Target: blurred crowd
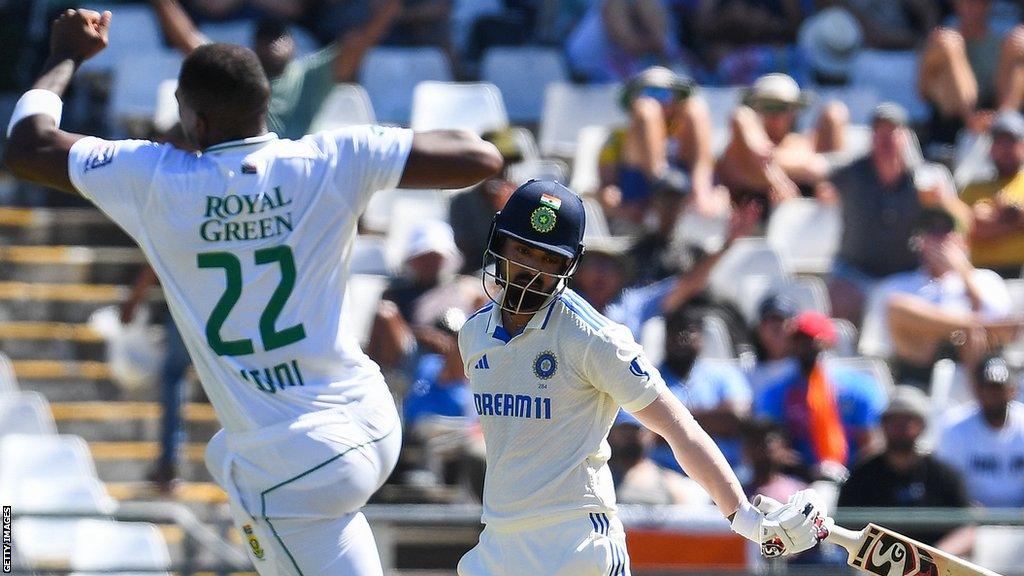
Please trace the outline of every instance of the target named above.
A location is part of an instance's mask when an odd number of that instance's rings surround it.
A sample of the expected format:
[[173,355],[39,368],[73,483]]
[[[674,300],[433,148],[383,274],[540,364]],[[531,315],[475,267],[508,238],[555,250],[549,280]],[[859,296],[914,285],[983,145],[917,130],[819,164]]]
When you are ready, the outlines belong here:
[[[334,82],[356,82],[361,57],[376,46],[436,46],[446,52],[459,79],[475,79],[482,54],[493,46],[545,45],[563,50],[575,82],[621,84],[619,104],[626,118],[596,149],[597,185],[578,191],[609,234],[592,236],[571,287],[609,318],[629,326],[675,392],[741,473],[747,491],[784,499],[813,483],[843,506],[1024,507],[1024,407],[1019,400],[1024,251],[1024,32],[1021,3],[1003,0],[150,0],[170,47],[186,53],[205,41],[196,23],[246,18],[258,20],[253,45],[273,82],[272,128],[284,136],[302,137]],[[364,349],[382,366],[404,413],[407,446],[392,482],[414,486],[459,486],[467,499],[480,497],[484,447],[457,342],[458,328],[486,300],[479,272],[491,221],[521,180],[508,169],[473,188],[452,194],[444,219],[418,221],[403,240],[400,263],[370,314]],[[621,503],[704,504],[709,498],[679,468],[667,446],[623,412],[611,430],[611,467]],[[859,126],[847,102],[817,97],[850,83],[857,58],[864,52],[915,55],[917,76],[897,79],[926,106],[922,115],[894,101],[872,105]],[[0,14],[26,13],[27,20],[2,19],[10,50],[0,57],[0,80],[8,90],[22,89],[41,53],[39,26],[23,26],[65,7],[66,1],[0,2]],[[819,268],[795,268],[777,252],[815,247],[827,215],[840,225],[829,260]],[[920,540],[963,555],[971,547],[971,529],[907,532]],[[529,153],[511,129],[486,133],[513,168]],[[173,478],[179,423],[165,423],[165,456],[152,478],[166,483]],[[722,122],[714,122],[711,86],[743,86],[741,97]],[[798,212],[812,214],[788,247],[764,241]],[[297,57],[292,26],[300,27],[324,47]],[[177,386],[181,371],[171,366],[167,386]],[[172,405],[180,395],[171,387],[164,402]],[[172,131],[160,137],[184,145]]]

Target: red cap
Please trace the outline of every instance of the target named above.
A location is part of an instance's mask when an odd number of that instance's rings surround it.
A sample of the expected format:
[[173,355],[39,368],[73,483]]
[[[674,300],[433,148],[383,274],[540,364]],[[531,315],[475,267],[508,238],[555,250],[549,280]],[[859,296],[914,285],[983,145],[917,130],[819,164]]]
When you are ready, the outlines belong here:
[[794,330],[817,340],[821,340],[831,346],[835,344],[836,338],[836,330],[831,319],[823,314],[815,311],[806,311],[799,314],[794,320]]

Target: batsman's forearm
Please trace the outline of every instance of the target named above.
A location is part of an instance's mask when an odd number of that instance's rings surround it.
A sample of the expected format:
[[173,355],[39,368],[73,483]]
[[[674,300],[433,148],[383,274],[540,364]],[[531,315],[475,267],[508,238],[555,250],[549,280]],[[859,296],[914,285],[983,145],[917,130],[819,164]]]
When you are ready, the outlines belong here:
[[735,513],[746,499],[738,479],[718,447],[707,433],[691,417],[689,422],[684,422],[682,429],[686,432],[683,438],[667,439],[677,460],[689,476],[695,480],[707,491],[725,517]]
[[44,89],[55,93],[59,96],[63,96],[79,64],[70,57],[62,56],[50,56],[45,63],[42,73],[33,85],[33,89]]

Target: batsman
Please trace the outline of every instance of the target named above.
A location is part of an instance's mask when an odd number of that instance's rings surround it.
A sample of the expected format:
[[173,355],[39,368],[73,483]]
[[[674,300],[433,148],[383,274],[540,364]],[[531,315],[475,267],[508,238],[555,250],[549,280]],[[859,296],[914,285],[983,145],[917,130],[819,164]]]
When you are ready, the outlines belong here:
[[810,549],[826,536],[831,523],[817,494],[809,490],[796,493],[787,504],[767,515],[746,501],[738,480],[715,444],[666,385],[626,327],[608,320],[567,286],[584,255],[585,212],[581,198],[557,182],[531,181],[518,188],[494,218],[484,258],[484,283],[492,302],[471,316],[460,332],[459,345],[487,446],[487,469],[483,499],[483,530],[478,544],[459,561],[459,576],[530,575],[602,576],[631,574],[622,522],[617,517],[612,477],[607,463],[610,453],[607,435],[620,406],[667,440],[683,469],[707,490],[735,532],[759,544],[764,555],[791,555]]

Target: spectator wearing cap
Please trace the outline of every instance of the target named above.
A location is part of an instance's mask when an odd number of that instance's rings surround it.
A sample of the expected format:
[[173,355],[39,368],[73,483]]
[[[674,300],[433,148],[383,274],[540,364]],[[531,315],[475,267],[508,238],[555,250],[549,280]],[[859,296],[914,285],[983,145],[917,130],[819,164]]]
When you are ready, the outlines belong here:
[[594,0],[581,20],[565,41],[565,48],[569,63],[574,74],[589,82],[622,82],[652,65],[668,63],[677,59],[680,54],[679,42],[669,23],[668,13],[662,0]]
[[[862,47],[868,49],[905,51],[919,48],[927,34],[939,21],[939,12],[935,3],[928,0],[822,0],[816,3],[827,7],[819,11],[815,16],[831,15],[822,18],[820,28],[815,35],[820,34],[824,37],[809,43],[808,47],[826,47],[826,52],[842,57],[849,53],[842,48],[854,44],[848,41],[837,44],[825,37],[834,30],[838,30],[841,38],[850,37],[851,33],[843,29],[855,24],[861,41],[849,59]],[[817,59],[809,49],[805,52],[814,64]],[[832,15],[837,10],[846,14],[840,16]],[[801,46],[804,38],[802,27],[801,32]]]
[[854,60],[864,45],[864,33],[861,23],[844,7],[832,6],[819,11],[804,21],[798,33],[798,43],[802,54],[808,61],[813,75],[819,84],[845,84],[849,79],[849,74]]
[[[1003,278],[991,270],[975,268],[969,261],[963,235],[956,231],[954,219],[945,211],[930,209],[920,212],[911,243],[920,264],[916,270],[895,274],[879,285],[869,304],[862,333],[861,352],[874,356],[893,357],[902,380],[928,381],[932,365],[937,358],[948,353],[946,344],[953,340],[962,345],[969,339],[995,342],[1015,336],[1016,328],[1005,324],[1012,309],[1011,300]],[[973,347],[959,349],[961,355]]]
[[1024,507],[1024,406],[1017,400],[1019,388],[1017,375],[1012,372],[1005,360],[997,355],[989,355],[980,361],[972,376],[972,382],[978,405],[967,406],[960,415],[952,417],[942,429],[936,449],[936,456],[958,469],[964,477],[970,499],[986,507]]
[[[367,11],[348,27],[334,30],[336,41],[317,51],[296,59],[296,44],[289,30],[289,22],[281,17],[268,17],[260,20],[256,28],[253,47],[271,84],[271,97],[268,108],[267,126],[280,137],[297,140],[309,133],[312,122],[327,96],[337,82],[354,82],[365,53],[384,37],[401,8],[401,0],[383,0],[372,9]],[[210,41],[198,29],[177,0],[149,0],[171,45],[185,55]]]
[[771,294],[762,301],[758,309],[758,320],[752,331],[752,340],[756,357],[754,366],[750,371],[748,377],[755,393],[761,391],[767,384],[778,380],[787,374],[793,374],[798,371],[798,367],[792,355],[791,340],[788,324],[800,311],[796,303],[791,298],[777,294]]
[[714,162],[711,143],[712,137],[710,114],[707,104],[696,91],[696,84],[689,78],[661,66],[654,66],[632,77],[622,89],[620,104],[630,116],[628,126],[612,131],[599,154],[600,185],[598,197],[613,229],[618,234],[635,232],[640,228],[654,191],[672,170],[683,171],[689,180],[692,193],[689,197],[698,209],[706,213],[719,213],[726,208],[723,193],[716,204],[712,182]]
[[480,256],[486,248],[494,213],[500,211],[516,188],[516,184],[508,179],[508,170],[510,166],[523,160],[523,152],[510,130],[501,130],[484,134],[482,138],[495,145],[504,159],[504,167],[499,173],[468,189],[452,194],[449,206],[449,221],[453,230],[455,243],[464,261],[460,271],[464,274],[472,274],[481,268],[482,262]]
[[1024,102],[1024,26],[1017,25],[1005,36],[990,26],[991,0],[953,0],[952,4],[957,18],[956,28],[940,26],[933,29],[926,42],[920,61],[918,76],[918,91],[934,108],[929,132],[932,141],[954,143],[958,131],[965,126],[979,132],[986,112],[994,110],[1019,110]]
[[875,108],[872,119],[872,146],[867,154],[835,172],[830,179],[840,200],[843,231],[838,251],[835,256],[828,280],[828,287],[834,315],[859,324],[865,299],[882,279],[894,274],[912,270],[919,265],[919,258],[911,249],[909,242],[923,205],[933,200],[924,191],[917,188],[906,158],[910,135],[907,127],[908,115],[902,107],[887,101]]
[[[926,394],[917,387],[900,385],[893,393],[881,418],[881,427],[885,443],[884,451],[854,467],[847,481],[840,490],[838,507],[894,507],[903,508],[926,507],[961,508],[968,506],[969,501],[962,476],[956,469],[922,450],[918,442],[926,428],[929,417],[930,402]],[[942,530],[901,527],[897,523],[891,527],[912,538],[948,551],[947,544],[943,542],[952,530]]]
[[454,243],[452,228],[446,222],[429,220],[420,223],[410,234],[405,250],[401,273],[391,280],[384,292],[373,322],[366,353],[385,369],[410,368],[406,363],[421,353],[434,352],[444,354],[453,343],[439,332],[434,323],[439,314],[450,308],[458,308],[469,314],[479,307],[486,299],[478,279],[454,275],[462,260]]
[[995,179],[970,183],[959,196],[970,207],[971,221],[970,233],[971,261],[976,266],[992,269],[1005,278],[1019,278],[1024,261],[1024,117],[1017,111],[1004,111],[997,116],[990,128],[992,140],[990,156],[996,171]]
[[[669,389],[683,404],[713,439],[731,466],[736,467],[741,464],[741,452],[739,428],[741,420],[748,415],[752,401],[751,388],[744,374],[732,364],[699,358],[703,350],[703,324],[705,311],[700,307],[685,307],[666,315],[665,326],[664,359],[659,369]],[[659,437],[651,456],[659,465],[682,472],[667,443]]]
[[700,486],[680,473],[660,466],[647,455],[656,435],[643,427],[633,416],[621,410],[608,435],[608,443],[611,449],[611,455],[608,462],[616,492],[616,499],[619,503],[657,505],[707,504],[710,499]]
[[812,186],[824,180],[829,173],[829,165],[823,153],[843,149],[842,137],[849,115],[843,103],[831,102],[825,107],[814,130],[806,135],[795,130],[798,113],[810,103],[810,95],[802,91],[791,76],[774,73],[760,77],[747,92],[743,104],[734,111],[731,121],[731,139],[719,160],[716,168],[719,179],[729,190],[735,202],[752,197],[772,207],[802,194],[798,186]]
[[845,477],[847,466],[872,449],[880,415],[885,404],[885,395],[879,384],[866,374],[842,369],[826,369],[823,353],[835,345],[836,331],[830,319],[819,312],[807,311],[796,316],[790,323],[791,348],[799,370],[769,384],[755,396],[754,413],[756,417],[768,419],[783,426],[800,458],[800,465],[809,480],[823,479],[841,482]]

